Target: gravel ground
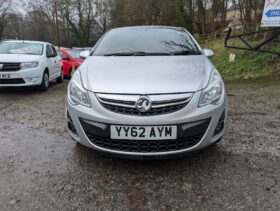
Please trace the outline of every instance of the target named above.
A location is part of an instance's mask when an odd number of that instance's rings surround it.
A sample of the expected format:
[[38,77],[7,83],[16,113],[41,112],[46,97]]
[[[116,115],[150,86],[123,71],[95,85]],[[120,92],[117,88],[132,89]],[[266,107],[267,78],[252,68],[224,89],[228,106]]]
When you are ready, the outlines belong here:
[[230,109],[227,131],[223,141],[214,147],[180,159],[156,161],[134,161],[109,158],[97,154],[89,149],[76,145],[68,136],[63,112],[66,84],[53,84],[49,91],[43,94],[32,89],[0,89],[0,210],[247,210],[280,210],[280,79],[271,80],[232,82],[227,83]]

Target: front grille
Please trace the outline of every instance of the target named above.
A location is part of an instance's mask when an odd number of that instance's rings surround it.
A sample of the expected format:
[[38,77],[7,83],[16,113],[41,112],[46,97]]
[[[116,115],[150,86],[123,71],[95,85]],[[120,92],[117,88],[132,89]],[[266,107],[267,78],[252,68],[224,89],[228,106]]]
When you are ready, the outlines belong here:
[[19,63],[0,63],[0,66],[3,65],[1,69],[0,70],[0,71],[5,72],[15,71],[19,71],[21,68],[21,64]]
[[145,95],[145,97],[149,98],[151,102],[151,106],[149,110],[145,112],[139,111],[136,106],[138,99],[143,95],[124,95],[102,94],[96,94],[97,97],[102,106],[108,110],[113,112],[127,115],[144,116],[149,116],[166,114],[175,112],[180,110],[184,108],[190,101],[193,95],[192,93],[181,93],[179,94],[175,94],[153,95]]
[[110,125],[99,123],[93,122],[86,120],[80,119],[80,122],[85,133],[91,143],[99,147],[106,149],[113,150],[117,151],[142,153],[159,152],[165,152],[176,151],[185,149],[190,148],[194,146],[200,142],[206,132],[211,120],[211,119],[202,120],[200,121],[177,125],[177,139],[171,140],[118,140],[110,138]]
[[129,108],[120,106],[104,104],[103,106],[107,109],[111,111],[123,114],[131,115],[144,116],[148,116],[165,114],[175,112],[181,110],[181,109],[186,106],[184,104],[171,106],[167,106],[162,108],[152,108],[148,111],[144,113],[139,111],[135,108]]
[[25,82],[22,78],[18,78],[16,79],[0,79],[0,84],[5,84],[9,85],[16,84],[24,84]]

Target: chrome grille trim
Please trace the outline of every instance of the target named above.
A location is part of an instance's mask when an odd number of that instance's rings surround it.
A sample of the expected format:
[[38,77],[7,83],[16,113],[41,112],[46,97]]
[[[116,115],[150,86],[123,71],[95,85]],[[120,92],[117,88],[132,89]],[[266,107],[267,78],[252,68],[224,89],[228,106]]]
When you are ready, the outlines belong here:
[[102,106],[108,110],[119,113],[130,115],[145,116],[158,115],[162,114],[171,113],[182,109],[188,104],[192,97],[193,93],[165,94],[159,95],[145,95],[152,101],[151,111],[144,113],[139,112],[136,108],[137,101],[141,95],[132,95],[108,94],[96,93],[96,96]]
[[[114,102],[114,101],[110,99],[100,98],[98,96],[99,101],[104,104],[119,106],[127,107],[129,108],[133,108],[135,107],[135,103],[132,105],[131,106],[129,102],[133,102],[131,101],[120,101]],[[117,102],[121,102],[122,103],[117,103]]]

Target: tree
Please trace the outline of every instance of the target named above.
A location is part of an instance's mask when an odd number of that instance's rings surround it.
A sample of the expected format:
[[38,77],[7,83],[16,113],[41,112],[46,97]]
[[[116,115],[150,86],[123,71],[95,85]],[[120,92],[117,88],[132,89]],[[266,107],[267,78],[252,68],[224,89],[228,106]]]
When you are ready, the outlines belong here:
[[[215,31],[217,27],[216,16],[221,13],[221,22],[220,26],[225,26],[227,7],[228,0],[25,0],[26,4],[24,13],[17,11],[11,11],[11,5],[14,0],[0,0],[0,37],[3,37],[3,28],[7,28],[5,37],[14,38],[49,41],[56,45],[60,44],[66,47],[78,46],[82,47],[94,45],[97,40],[110,28],[126,26],[143,25],[166,25],[183,27],[194,33],[204,34]],[[254,7],[256,2],[265,0],[249,0]],[[59,31],[60,39],[56,38]],[[248,0],[239,0],[243,2]]]
[[3,38],[3,34],[5,27],[7,23],[7,17],[9,13],[11,10],[13,4],[13,0],[0,0],[0,40],[4,39]]

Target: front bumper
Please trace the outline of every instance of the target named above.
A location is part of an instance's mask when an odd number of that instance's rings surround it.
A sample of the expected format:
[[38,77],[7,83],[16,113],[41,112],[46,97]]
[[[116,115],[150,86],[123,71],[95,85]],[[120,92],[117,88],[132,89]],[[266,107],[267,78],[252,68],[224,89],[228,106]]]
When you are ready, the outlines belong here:
[[[201,92],[196,92],[187,106],[181,110],[173,113],[163,115],[143,117],[139,117],[119,114],[106,110],[98,101],[94,93],[90,93],[90,97],[93,108],[88,108],[80,105],[74,106],[66,99],[66,110],[68,122],[69,133],[74,140],[85,146],[101,152],[112,154],[117,156],[145,158],[162,157],[176,156],[202,149],[212,144],[221,139],[224,129],[224,120],[226,120],[228,111],[226,94],[222,103],[218,105],[210,105],[199,108],[198,103]],[[139,141],[127,140],[114,140],[110,139],[110,125],[116,125],[139,126],[177,125],[178,129],[178,137],[176,140],[151,141],[143,141],[139,145]],[[222,128],[216,129],[222,119],[223,123]]]
[[29,86],[33,86],[40,85],[42,81],[42,77],[43,75],[41,69],[42,68],[37,67],[36,68],[24,69],[18,70],[20,71],[7,72],[1,71],[0,74],[3,75],[7,75],[10,77],[7,79],[0,79],[0,87],[16,87]]

